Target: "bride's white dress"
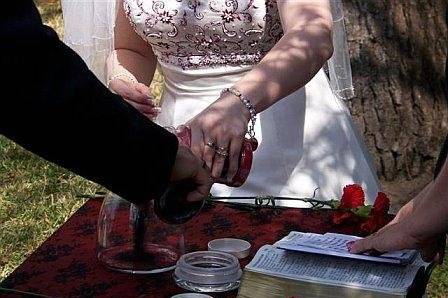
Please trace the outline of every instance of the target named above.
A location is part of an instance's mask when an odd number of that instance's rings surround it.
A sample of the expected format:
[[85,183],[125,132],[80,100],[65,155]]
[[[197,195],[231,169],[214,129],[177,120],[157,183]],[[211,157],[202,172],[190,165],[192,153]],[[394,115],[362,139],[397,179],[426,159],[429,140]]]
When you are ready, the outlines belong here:
[[[185,123],[217,99],[222,89],[233,85],[257,64],[282,36],[282,29],[275,0],[124,0],[126,14],[136,32],[150,44],[160,64],[166,82],[161,113],[157,120],[162,126],[175,126]],[[349,112],[344,103],[333,95],[325,73],[321,70],[308,84],[259,114],[256,127],[256,136],[260,144],[255,154],[253,166],[248,180],[242,187],[232,188],[222,185],[215,185],[211,193],[217,196],[248,196],[271,195],[281,197],[309,197],[317,187],[319,199],[339,199],[344,185],[359,182],[366,190],[367,199],[371,203],[375,198],[378,188],[375,171],[352,122]],[[302,203],[283,201],[276,204],[292,206],[307,206]]]

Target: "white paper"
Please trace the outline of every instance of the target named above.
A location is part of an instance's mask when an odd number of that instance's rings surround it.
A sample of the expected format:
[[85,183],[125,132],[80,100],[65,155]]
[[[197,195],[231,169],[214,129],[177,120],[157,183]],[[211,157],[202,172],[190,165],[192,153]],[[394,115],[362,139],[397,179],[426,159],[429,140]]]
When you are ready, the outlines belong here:
[[347,251],[347,242],[362,239],[359,237],[348,235],[331,233],[321,234],[295,232],[291,232],[290,234],[275,244],[276,247],[288,250],[320,254],[347,258],[354,259],[371,261],[383,263],[400,264],[406,265],[413,261],[416,255],[417,251],[406,250],[386,253],[379,256],[373,256],[366,254],[352,254]]
[[296,252],[291,252],[268,245],[264,245],[257,253],[251,262],[246,266],[246,270],[276,276],[315,283],[352,287],[388,293],[405,294],[411,285],[420,266],[419,264],[411,264],[407,266],[400,266],[344,259]]

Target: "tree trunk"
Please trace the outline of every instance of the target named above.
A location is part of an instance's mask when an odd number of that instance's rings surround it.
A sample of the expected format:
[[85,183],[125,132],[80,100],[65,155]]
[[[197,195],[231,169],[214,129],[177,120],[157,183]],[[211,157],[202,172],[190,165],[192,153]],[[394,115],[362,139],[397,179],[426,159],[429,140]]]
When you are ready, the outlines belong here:
[[389,181],[398,178],[410,179],[424,173],[428,173],[434,166],[443,139],[447,132],[447,111],[444,90],[444,76],[447,41],[445,14],[448,0],[345,0],[346,21],[356,92],[357,97],[348,103],[356,123],[363,134],[368,148],[372,155],[380,177]]

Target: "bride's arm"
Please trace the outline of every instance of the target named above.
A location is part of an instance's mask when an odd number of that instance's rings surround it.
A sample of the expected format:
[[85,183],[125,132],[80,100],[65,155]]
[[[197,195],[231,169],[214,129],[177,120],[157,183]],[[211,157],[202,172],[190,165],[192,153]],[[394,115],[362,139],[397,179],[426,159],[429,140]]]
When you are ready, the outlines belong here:
[[152,80],[156,69],[157,61],[149,44],[139,37],[132,27],[124,12],[122,0],[118,0],[118,10],[115,28],[115,49],[108,58],[107,69],[108,85],[110,89],[123,97],[132,105],[150,118],[155,117],[156,111],[150,96],[150,91],[148,86]]
[[[277,0],[284,35],[259,64],[233,86],[248,98],[254,106],[257,113],[261,112],[289,94],[305,85],[319,70],[325,62],[332,54],[332,18],[329,0]],[[226,149],[230,160],[227,179],[231,181],[237,170],[242,141],[245,134],[250,116],[248,109],[232,94],[227,93],[189,122],[192,132],[192,148],[195,154],[203,158],[211,169],[213,177],[220,178],[225,160],[225,155],[216,155],[212,147],[204,145],[211,142],[222,148]]]
[[128,71],[136,78],[138,82],[145,84],[149,84],[151,81],[155,72],[157,63],[156,59],[149,44],[146,42],[135,32],[125,14],[123,7],[123,0],[118,0],[118,9],[115,30],[115,50],[110,57],[113,63],[108,63],[108,70],[112,75],[121,71]]
[[273,104],[308,83],[331,56],[333,51],[331,29],[332,31],[332,19],[330,5],[328,0],[277,0],[278,7],[284,32],[284,36],[279,41],[254,69],[233,86],[249,98],[252,102],[257,112],[261,112]]

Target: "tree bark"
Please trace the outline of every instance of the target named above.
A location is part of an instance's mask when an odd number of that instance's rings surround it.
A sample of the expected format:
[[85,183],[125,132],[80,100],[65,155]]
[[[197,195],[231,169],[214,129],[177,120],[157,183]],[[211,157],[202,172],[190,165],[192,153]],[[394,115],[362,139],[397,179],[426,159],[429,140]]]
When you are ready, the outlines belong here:
[[447,132],[447,111],[444,90],[444,76],[447,47],[447,37],[445,19],[447,0],[345,0],[346,22],[355,84],[356,98],[348,102],[349,107],[356,122],[363,135],[368,148],[372,155],[380,177],[389,181],[398,178],[413,178],[423,173],[427,173],[433,169],[443,139]]

